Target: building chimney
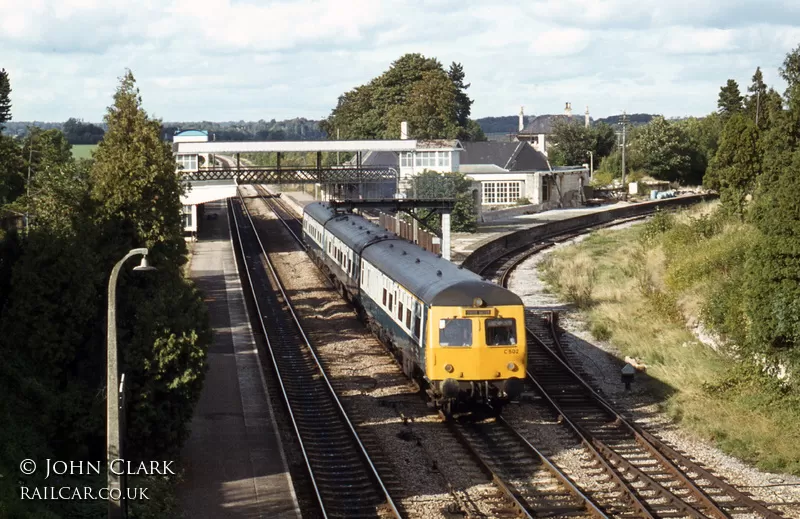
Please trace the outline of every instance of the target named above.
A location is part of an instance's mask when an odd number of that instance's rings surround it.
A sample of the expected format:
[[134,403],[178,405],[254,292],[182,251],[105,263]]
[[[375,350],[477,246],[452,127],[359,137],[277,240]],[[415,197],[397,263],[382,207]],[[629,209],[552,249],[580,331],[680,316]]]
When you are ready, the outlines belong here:
[[571,117],[572,113],[571,109],[571,105],[568,101],[565,105],[565,115]]
[[588,128],[590,124],[589,109],[588,105],[586,106],[585,117],[585,127]]
[[400,138],[401,140],[405,140],[408,139],[408,123],[404,120],[402,123],[401,121]]
[[521,106],[519,114],[518,131],[521,133],[524,129],[524,110],[523,112],[524,107]]

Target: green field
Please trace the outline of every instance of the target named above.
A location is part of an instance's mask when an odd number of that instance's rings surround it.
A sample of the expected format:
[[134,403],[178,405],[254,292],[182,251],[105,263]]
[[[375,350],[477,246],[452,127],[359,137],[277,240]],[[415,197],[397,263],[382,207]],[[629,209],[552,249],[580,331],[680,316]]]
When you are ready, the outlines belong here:
[[72,145],[72,152],[74,159],[88,158],[86,159],[92,158],[92,153],[97,147],[97,145],[88,144],[81,144],[77,145]]

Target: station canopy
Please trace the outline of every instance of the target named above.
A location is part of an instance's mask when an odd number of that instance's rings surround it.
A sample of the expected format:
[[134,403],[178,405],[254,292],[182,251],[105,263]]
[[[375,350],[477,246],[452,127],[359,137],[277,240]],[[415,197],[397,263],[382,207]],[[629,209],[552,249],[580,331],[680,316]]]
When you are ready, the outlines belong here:
[[179,154],[207,154],[283,152],[356,152],[377,151],[410,152],[415,150],[417,146],[417,140],[374,140],[302,141],[242,141],[180,142],[173,142],[173,152]]

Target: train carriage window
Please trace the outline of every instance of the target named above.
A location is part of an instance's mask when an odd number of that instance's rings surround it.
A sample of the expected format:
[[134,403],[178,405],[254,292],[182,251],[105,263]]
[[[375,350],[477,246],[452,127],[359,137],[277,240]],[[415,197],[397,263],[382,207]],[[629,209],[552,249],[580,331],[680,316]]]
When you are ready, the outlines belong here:
[[499,346],[516,345],[516,323],[514,318],[508,319],[488,319],[485,321],[486,327],[486,344],[490,346]]
[[387,304],[387,289],[383,287],[383,292],[382,303],[385,307]]
[[388,308],[391,312],[393,308],[393,294],[390,294],[389,297],[389,301]]
[[403,314],[403,303],[399,301],[398,302],[398,318],[401,322],[402,324]]
[[352,267],[352,262],[350,258],[348,258],[347,263],[347,270],[348,274],[353,275],[354,273]]
[[472,321],[469,319],[456,319],[441,319],[439,322],[439,342],[440,346],[472,346]]
[[410,309],[406,309],[406,327],[410,329],[411,327],[411,313]]

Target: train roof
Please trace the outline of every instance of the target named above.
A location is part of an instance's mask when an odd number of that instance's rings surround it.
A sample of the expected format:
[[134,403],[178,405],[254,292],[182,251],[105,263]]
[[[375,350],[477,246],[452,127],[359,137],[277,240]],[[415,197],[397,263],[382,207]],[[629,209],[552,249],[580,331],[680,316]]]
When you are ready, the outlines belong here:
[[308,204],[305,209],[307,213],[320,222],[349,247],[427,304],[437,306],[472,306],[474,298],[479,297],[489,306],[510,305],[521,305],[522,301],[517,295],[492,282],[486,281],[476,274],[413,244],[355,214],[347,213],[336,216],[327,204]]

